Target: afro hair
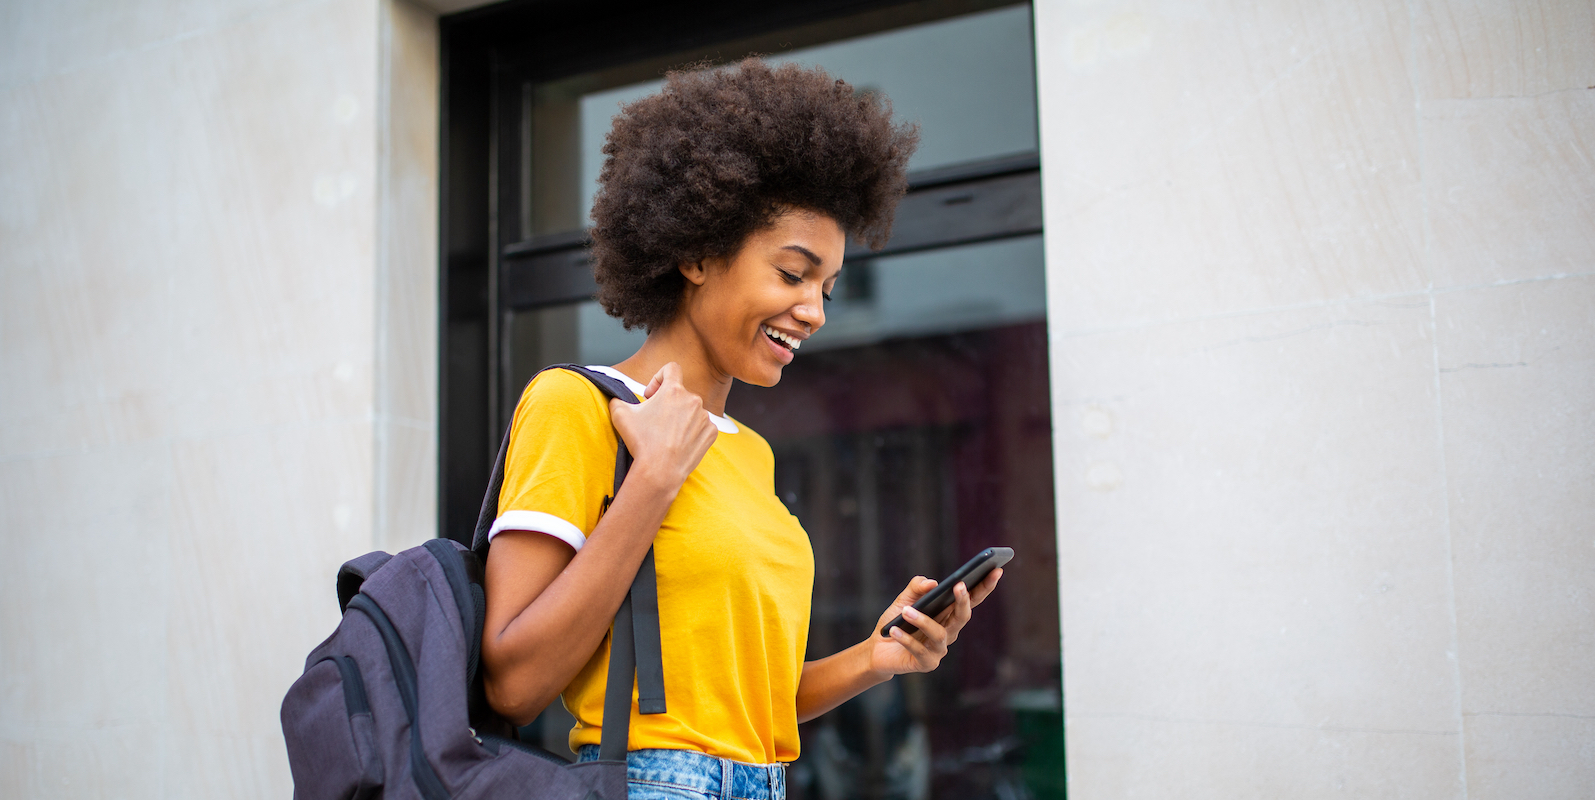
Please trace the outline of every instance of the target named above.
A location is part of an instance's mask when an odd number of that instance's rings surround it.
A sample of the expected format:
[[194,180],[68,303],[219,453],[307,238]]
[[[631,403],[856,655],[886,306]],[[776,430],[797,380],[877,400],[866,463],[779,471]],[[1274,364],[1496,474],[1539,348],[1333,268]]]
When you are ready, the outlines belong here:
[[606,156],[592,213],[592,256],[600,305],[626,327],[653,331],[674,319],[685,287],[678,265],[734,254],[746,239],[788,209],[802,209],[826,214],[856,240],[878,250],[889,239],[895,208],[906,190],[906,166],[919,138],[916,125],[893,125],[890,104],[872,92],[861,93],[822,70],[790,64],[774,67],[755,57],[731,67],[669,72],[662,91],[622,107],[602,151]]

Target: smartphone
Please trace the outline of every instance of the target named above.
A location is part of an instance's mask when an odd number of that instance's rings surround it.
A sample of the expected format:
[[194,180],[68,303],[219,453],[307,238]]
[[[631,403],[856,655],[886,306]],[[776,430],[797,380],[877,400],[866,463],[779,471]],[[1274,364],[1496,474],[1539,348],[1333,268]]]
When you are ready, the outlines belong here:
[[[1009,547],[991,547],[982,551],[941,581],[930,591],[913,604],[913,608],[930,617],[934,618],[955,601],[954,588],[962,581],[971,590],[983,580],[991,571],[1008,563],[1015,553]],[[880,632],[883,637],[889,637],[891,628],[895,626],[910,634],[916,633],[919,629],[905,620],[899,615],[883,626]]]

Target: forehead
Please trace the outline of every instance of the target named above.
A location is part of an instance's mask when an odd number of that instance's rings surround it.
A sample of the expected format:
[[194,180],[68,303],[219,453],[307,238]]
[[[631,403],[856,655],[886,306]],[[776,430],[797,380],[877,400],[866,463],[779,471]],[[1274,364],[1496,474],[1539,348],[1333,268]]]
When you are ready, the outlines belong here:
[[[833,272],[841,267],[846,243],[846,234],[833,218],[825,214],[804,209],[794,209],[778,214],[772,222],[749,237],[744,249],[748,250],[792,252],[808,266],[816,266]],[[819,263],[812,263],[817,258]]]

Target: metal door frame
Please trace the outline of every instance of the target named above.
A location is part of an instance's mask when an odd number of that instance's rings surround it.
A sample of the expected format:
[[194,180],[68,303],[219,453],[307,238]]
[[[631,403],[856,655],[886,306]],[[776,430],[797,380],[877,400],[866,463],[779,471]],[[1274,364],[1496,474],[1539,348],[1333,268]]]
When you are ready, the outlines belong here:
[[[514,312],[590,299],[595,289],[588,264],[584,231],[531,238],[521,230],[522,106],[527,85],[737,40],[848,18],[884,30],[1016,3],[1008,0],[792,0],[754,4],[716,0],[689,4],[639,3],[587,3],[576,0],[520,0],[447,16],[440,20],[442,45],[441,194],[440,200],[439,535],[468,542],[499,441],[510,414],[501,384],[507,371],[506,322]],[[910,191],[898,209],[892,240],[878,253],[850,244],[847,258],[862,259],[1041,233],[1040,159],[1033,154],[911,174]]]

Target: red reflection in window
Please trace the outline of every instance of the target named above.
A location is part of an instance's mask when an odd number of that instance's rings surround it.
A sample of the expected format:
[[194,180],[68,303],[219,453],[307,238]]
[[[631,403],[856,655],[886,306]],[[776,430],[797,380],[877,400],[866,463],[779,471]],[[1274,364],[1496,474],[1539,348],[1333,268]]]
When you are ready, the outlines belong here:
[[777,458],[776,491],[809,532],[816,555],[816,582],[808,653],[812,659],[838,651],[868,634],[877,617],[914,574],[941,577],[985,546],[1010,545],[1018,553],[997,594],[980,608],[938,672],[894,679],[803,728],[804,754],[790,774],[793,798],[870,797],[926,798],[1063,797],[1057,584],[1045,324],[1034,323],[800,354],[774,389],[740,386],[731,395],[729,412],[769,440]]

